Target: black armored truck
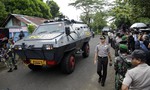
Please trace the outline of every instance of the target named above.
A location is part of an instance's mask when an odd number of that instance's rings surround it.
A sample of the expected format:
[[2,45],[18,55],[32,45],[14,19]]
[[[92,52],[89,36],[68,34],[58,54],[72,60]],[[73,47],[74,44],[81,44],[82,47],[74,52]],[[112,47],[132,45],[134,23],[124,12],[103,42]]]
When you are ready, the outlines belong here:
[[90,49],[89,42],[91,37],[91,33],[89,27],[81,22],[78,22],[73,20],[63,19],[58,19],[60,20],[56,20],[46,21],[42,24],[37,27],[32,34],[27,37],[23,38],[22,40],[18,41],[14,44],[14,51],[22,58],[24,58],[24,63],[28,65],[28,67],[32,70],[37,70],[43,67],[44,66],[49,66],[60,65],[63,72],[69,74],[73,72],[75,68],[76,58],[75,60],[75,55],[77,52],[81,52],[83,57],[85,58],[89,56]]

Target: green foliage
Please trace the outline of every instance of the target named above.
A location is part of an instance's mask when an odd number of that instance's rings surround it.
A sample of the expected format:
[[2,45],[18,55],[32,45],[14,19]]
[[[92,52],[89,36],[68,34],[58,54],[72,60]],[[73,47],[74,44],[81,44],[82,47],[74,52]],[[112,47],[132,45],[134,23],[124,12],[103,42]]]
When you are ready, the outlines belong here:
[[28,24],[28,31],[30,34],[35,30],[36,26],[32,24]]
[[145,17],[150,18],[150,11],[149,13],[150,7],[149,8],[150,2],[150,0],[129,0],[128,2],[132,5],[133,9],[132,7],[133,11],[134,12],[136,12],[133,14],[139,17]]
[[50,11],[52,15],[53,18],[56,17],[60,16],[59,15],[59,7],[56,2],[52,1],[54,0],[51,1],[47,0],[47,2],[46,2],[49,7],[51,11]]
[[[16,14],[20,14],[32,16],[40,17],[49,19],[53,17],[52,16],[50,12],[50,8],[49,7],[46,3],[42,2],[42,0],[0,0],[1,1],[0,6],[2,7],[1,13],[4,13],[0,16],[5,16],[1,19],[5,19],[3,18],[7,16],[6,12],[7,13],[9,14],[11,13]],[[3,10],[5,11],[2,12],[2,10]]]
[[[107,26],[106,15],[104,12],[96,12],[96,14],[92,14],[90,15],[91,19],[90,17],[91,20],[89,21],[91,21],[89,25],[90,28],[93,29],[94,32],[99,33],[100,33],[103,27],[106,26]],[[85,23],[86,23],[86,18],[85,20],[86,17],[82,15],[81,17],[80,15],[81,20]]]
[[146,24],[150,24],[150,18],[142,17],[141,17],[137,19],[137,22],[142,22]]
[[[124,24],[128,25],[129,27],[130,25],[130,24],[132,20],[131,21],[132,17],[132,9],[130,5],[129,6],[128,2],[120,0],[116,0],[115,2],[115,6],[111,9],[110,14],[110,15],[114,17],[114,21],[115,20],[113,24],[117,24],[116,25],[118,29],[119,28]],[[113,26],[115,25],[111,25]]]
[[101,12],[97,12],[94,16],[93,14],[93,19],[92,17],[93,21],[91,24],[91,26],[94,30],[98,30],[95,32],[100,32],[104,26],[107,26],[107,23],[105,17],[105,13]]
[[8,12],[6,12],[4,4],[0,1],[0,10],[1,8],[0,15],[0,26],[6,17],[7,13]]
[[115,6],[111,9],[110,14],[112,16],[115,18],[115,22],[113,24],[115,23],[117,26],[118,28],[120,25],[120,23],[125,23],[129,26],[134,23],[137,22],[142,22],[147,24],[150,23],[150,11],[149,13],[150,7],[149,8],[150,2],[150,0],[115,0]]
[[110,26],[112,29],[117,29],[117,27],[115,23],[116,22],[112,22]]
[[74,2],[69,4],[70,5],[71,5],[77,8],[78,9],[80,9],[84,12],[86,12],[90,10],[90,11],[99,10],[97,9],[102,9],[103,7],[102,8],[104,1],[105,0],[75,0]]
[[80,16],[81,20],[85,23],[92,29],[93,29],[94,32],[99,33],[102,28],[107,25],[106,18],[106,13],[105,15],[103,11],[102,11],[104,4],[104,0],[75,0],[74,2],[69,4],[70,5],[74,6],[74,7],[83,11],[82,15]]
[[75,0],[74,2],[69,4],[70,5],[71,5],[77,8],[78,9],[82,10],[83,11],[83,15],[85,20],[83,21],[86,21],[87,24],[90,25],[91,15],[92,14],[98,11],[102,11],[100,10],[104,7],[102,7],[103,3],[103,0]]
[[133,0],[128,0],[128,1],[132,7],[132,13],[133,11],[132,15],[134,16],[133,21],[135,22],[139,22],[148,23],[146,24],[150,23],[149,18],[150,20],[150,11],[149,13],[150,7],[149,8],[150,2],[150,0],[135,0],[137,1]]

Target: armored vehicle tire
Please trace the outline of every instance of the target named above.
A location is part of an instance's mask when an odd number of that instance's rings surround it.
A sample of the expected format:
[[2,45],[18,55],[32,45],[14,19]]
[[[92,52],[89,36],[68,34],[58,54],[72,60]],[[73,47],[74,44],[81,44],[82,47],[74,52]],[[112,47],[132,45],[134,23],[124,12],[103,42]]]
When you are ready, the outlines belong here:
[[32,71],[36,71],[42,69],[42,66],[35,65],[31,64],[28,65],[28,66]]
[[69,54],[65,54],[63,59],[61,63],[61,69],[63,73],[68,74],[72,73],[74,71],[75,67],[75,57],[73,53],[67,53]]
[[89,43],[85,43],[82,48],[83,51],[82,56],[85,58],[89,56],[90,48]]

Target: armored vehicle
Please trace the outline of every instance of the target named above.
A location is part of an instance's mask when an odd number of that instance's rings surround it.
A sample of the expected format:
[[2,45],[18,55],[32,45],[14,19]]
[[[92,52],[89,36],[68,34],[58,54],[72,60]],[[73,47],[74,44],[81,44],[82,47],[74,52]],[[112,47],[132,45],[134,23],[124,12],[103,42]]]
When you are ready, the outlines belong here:
[[91,37],[91,33],[87,25],[82,23],[83,22],[78,22],[73,20],[61,19],[62,20],[47,21],[44,23],[38,26],[30,36],[26,37],[19,41],[15,43],[14,48],[15,51],[20,57],[25,58],[24,63],[28,64],[28,67],[32,70],[37,70],[41,68],[43,66],[49,66],[60,65],[63,72],[69,74],[73,72],[75,68],[75,64],[76,60],[75,58],[75,54],[80,51],[82,54],[82,55],[84,58],[89,56],[90,49],[89,42],[89,41]]

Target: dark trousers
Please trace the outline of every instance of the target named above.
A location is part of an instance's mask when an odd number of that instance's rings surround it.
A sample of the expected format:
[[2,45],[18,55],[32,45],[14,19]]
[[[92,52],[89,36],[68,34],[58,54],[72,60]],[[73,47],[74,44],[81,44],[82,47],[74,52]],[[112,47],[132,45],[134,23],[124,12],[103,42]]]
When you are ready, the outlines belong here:
[[106,78],[107,74],[107,68],[108,62],[108,58],[105,57],[105,58],[98,57],[97,73],[98,73],[98,74],[101,79],[102,83],[105,83]]

